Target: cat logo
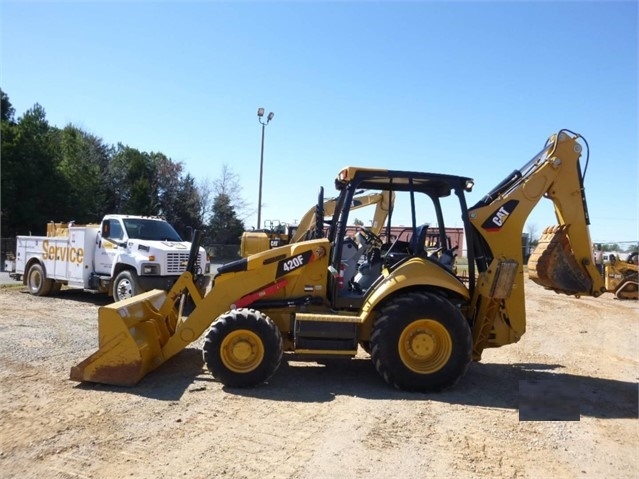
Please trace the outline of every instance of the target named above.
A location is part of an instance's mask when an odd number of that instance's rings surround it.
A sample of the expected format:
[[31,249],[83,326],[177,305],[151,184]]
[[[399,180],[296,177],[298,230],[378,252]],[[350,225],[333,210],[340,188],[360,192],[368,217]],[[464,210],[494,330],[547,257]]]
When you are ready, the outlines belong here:
[[482,228],[489,232],[499,231],[506,222],[510,216],[517,206],[519,202],[518,200],[510,200],[503,205],[498,209],[482,224]]

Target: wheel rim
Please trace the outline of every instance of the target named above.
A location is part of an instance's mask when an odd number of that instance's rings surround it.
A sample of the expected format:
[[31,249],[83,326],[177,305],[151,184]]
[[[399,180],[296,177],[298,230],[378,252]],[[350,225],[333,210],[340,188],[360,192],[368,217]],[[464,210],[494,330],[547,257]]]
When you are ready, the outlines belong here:
[[40,289],[43,279],[41,274],[39,270],[35,269],[31,272],[29,280],[31,290],[36,291]]
[[398,347],[400,358],[406,367],[419,374],[431,374],[443,368],[450,359],[452,352],[452,339],[446,328],[439,322],[427,319],[414,321],[406,327],[400,336]]
[[221,358],[226,368],[237,373],[247,373],[253,371],[260,365],[263,360],[265,351],[263,344],[259,336],[251,331],[247,330],[237,330],[228,334],[222,342],[220,350]]
[[119,282],[117,286],[117,295],[119,300],[127,299],[133,296],[132,291],[132,284],[128,279],[124,279]]

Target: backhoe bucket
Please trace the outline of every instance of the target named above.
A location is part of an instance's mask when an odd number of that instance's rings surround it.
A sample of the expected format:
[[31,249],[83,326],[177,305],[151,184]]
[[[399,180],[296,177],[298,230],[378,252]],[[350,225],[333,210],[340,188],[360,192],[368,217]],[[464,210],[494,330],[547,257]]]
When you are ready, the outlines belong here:
[[571,295],[590,294],[593,285],[592,280],[583,267],[579,265],[572,250],[568,236],[568,225],[552,226],[545,229],[536,248],[530,257],[528,263],[528,272],[530,279],[542,286],[560,293]]
[[130,386],[136,384],[142,377],[165,361],[161,350],[169,336],[166,320],[158,312],[167,298],[167,292],[160,290],[153,290],[100,308],[98,318],[99,350],[71,369],[70,379],[77,381],[88,381],[106,384]]

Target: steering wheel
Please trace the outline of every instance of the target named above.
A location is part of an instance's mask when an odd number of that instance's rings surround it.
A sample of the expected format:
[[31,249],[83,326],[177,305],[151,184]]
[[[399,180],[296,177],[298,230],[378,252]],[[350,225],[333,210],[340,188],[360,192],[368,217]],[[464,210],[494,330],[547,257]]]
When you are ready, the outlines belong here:
[[325,214],[324,209],[324,191],[323,187],[320,187],[318,198],[318,202],[315,209],[315,226],[313,235],[313,239],[323,238],[324,234],[324,218]]
[[379,248],[382,246],[383,242],[379,236],[374,233],[369,229],[361,228],[360,232],[364,237],[365,240],[368,244],[370,248],[375,248],[375,247]]

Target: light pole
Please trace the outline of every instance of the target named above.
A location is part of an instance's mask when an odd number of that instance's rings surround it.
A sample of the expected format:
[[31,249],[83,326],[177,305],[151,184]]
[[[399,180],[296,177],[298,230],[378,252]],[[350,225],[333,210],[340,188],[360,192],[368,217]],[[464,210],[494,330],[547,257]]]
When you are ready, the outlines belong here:
[[274,116],[274,112],[270,112],[267,116],[265,121],[263,121],[264,112],[264,108],[259,107],[257,112],[258,120],[262,126],[261,145],[260,167],[259,180],[258,212],[257,217],[257,229],[259,230],[261,227],[261,217],[262,195],[263,162],[264,150],[264,142],[265,126],[272,120]]

